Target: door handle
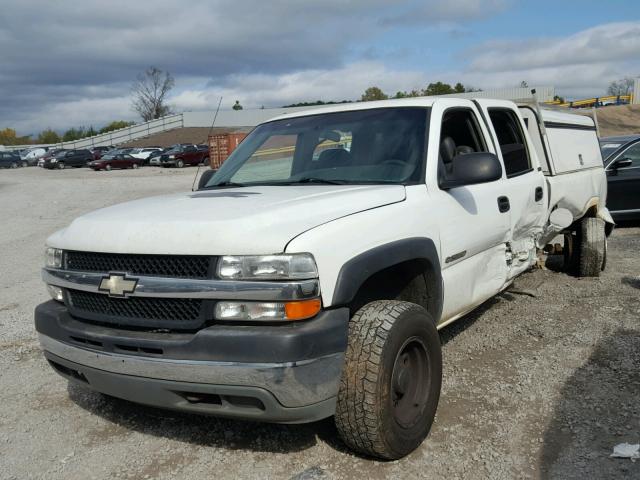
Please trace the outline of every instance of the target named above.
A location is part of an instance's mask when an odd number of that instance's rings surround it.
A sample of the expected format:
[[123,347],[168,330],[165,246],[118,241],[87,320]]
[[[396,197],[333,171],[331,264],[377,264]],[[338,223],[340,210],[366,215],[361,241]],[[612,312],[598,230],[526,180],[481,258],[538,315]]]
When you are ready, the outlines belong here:
[[510,203],[508,197],[504,196],[501,196],[497,198],[498,208],[501,213],[504,213],[510,210]]
[[543,196],[543,188],[541,187],[536,187],[535,192],[535,201],[537,202],[542,200]]

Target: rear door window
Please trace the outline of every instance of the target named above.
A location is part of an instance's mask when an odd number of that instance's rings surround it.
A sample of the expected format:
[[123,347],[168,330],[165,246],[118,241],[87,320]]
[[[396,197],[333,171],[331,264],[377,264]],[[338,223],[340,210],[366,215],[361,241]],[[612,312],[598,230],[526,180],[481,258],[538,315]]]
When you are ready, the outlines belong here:
[[524,137],[522,127],[518,118],[513,110],[491,108],[489,111],[489,116],[496,134],[505,167],[507,177],[511,177],[526,173],[532,170],[531,161]]

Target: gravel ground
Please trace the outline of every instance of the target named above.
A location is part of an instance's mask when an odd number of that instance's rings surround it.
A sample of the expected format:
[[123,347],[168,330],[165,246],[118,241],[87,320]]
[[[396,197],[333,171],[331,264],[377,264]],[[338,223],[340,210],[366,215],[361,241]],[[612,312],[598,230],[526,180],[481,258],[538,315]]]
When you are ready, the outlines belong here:
[[609,241],[609,266],[600,279],[577,279],[557,271],[557,257],[549,257],[546,269],[533,271],[520,277],[512,289],[441,332],[444,356],[444,384],[437,418],[427,442],[407,458],[394,462],[380,462],[352,455],[337,438],[331,419],[303,426],[283,426],[224,420],[162,411],[111,398],[68,384],[48,367],[39,350],[31,319],[35,305],[49,298],[39,277],[45,238],[83,212],[129,199],[189,189],[196,169],[172,170],[146,168],[135,171],[94,172],[83,170],[47,171],[33,168],[0,171],[0,328],[0,478],[84,479],[95,478],[283,478],[287,479],[394,478],[559,478],[640,478],[640,462],[608,458],[615,444],[640,442],[640,227],[618,228]]

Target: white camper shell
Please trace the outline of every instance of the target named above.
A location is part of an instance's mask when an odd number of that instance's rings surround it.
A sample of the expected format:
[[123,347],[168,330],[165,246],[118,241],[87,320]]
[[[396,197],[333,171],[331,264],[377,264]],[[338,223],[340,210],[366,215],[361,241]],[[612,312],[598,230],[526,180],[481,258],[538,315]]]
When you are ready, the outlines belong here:
[[[595,124],[592,118],[580,115],[541,109],[542,123],[534,106],[530,105],[519,105],[519,109],[526,125],[549,188],[549,209],[564,208],[570,211],[575,221],[583,217],[587,211],[593,209],[595,215],[605,221],[609,232],[615,223],[604,205],[602,195],[595,195],[594,192],[606,192],[606,178],[603,174],[603,162]],[[592,188],[585,188],[586,184]]]

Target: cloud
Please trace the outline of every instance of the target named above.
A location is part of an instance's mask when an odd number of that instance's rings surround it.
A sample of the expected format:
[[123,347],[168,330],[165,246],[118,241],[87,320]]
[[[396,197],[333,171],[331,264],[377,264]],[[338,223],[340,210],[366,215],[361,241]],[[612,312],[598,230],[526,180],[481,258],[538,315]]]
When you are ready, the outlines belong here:
[[[437,0],[325,0],[321,2],[302,0],[293,2],[285,0],[191,0],[187,3],[180,0],[94,0],[59,2],[32,0],[28,2],[10,2],[0,10],[0,90],[4,93],[0,106],[0,123],[15,126],[29,133],[49,125],[59,129],[87,122],[97,124],[110,120],[106,115],[115,109],[106,107],[110,97],[113,105],[123,105],[122,99],[129,94],[130,82],[150,64],[173,72],[178,85],[185,85],[185,79],[197,79],[207,85],[220,85],[227,91],[239,90],[236,81],[243,85],[258,81],[287,85],[287,93],[295,89],[287,83],[299,72],[302,77],[313,71],[317,73],[337,71],[354,62],[350,56],[359,49],[363,50],[380,35],[407,27],[393,20],[398,12],[419,12],[422,29],[443,21],[458,23],[457,7],[465,11],[464,19],[484,16],[478,5],[500,3],[496,0],[452,0],[457,8],[443,8]],[[130,118],[132,112],[126,107],[115,118]],[[96,103],[102,110],[84,111]],[[182,93],[176,101],[180,103],[188,93]],[[340,97],[347,96],[347,92],[334,91]],[[276,103],[283,103],[273,95],[268,96]],[[55,115],[64,110],[65,116]],[[299,95],[306,98],[308,91]],[[281,100],[291,97],[286,93]]]
[[[219,95],[232,102],[237,98],[245,107],[278,106],[299,101],[356,99],[366,87],[376,84],[389,93],[421,87],[432,81],[461,82],[478,87],[512,86],[525,79],[531,84],[553,84],[562,89],[593,92],[604,89],[608,82],[638,68],[640,22],[610,23],[562,37],[487,42],[456,59],[444,44],[474,42],[475,30],[468,25],[508,10],[514,0],[326,0],[322,2],[307,0],[192,0],[187,3],[179,0],[71,0],[62,3],[43,0],[24,2],[10,2],[0,10],[0,127],[13,126],[22,134],[35,133],[48,126],[60,130],[73,126],[91,124],[98,127],[114,119],[135,119],[128,102],[131,81],[150,64],[169,71],[177,78],[170,102],[177,109],[214,109]],[[452,66],[429,64],[433,58],[456,61]],[[428,37],[442,40],[442,45],[424,40]]]
[[394,93],[398,90],[416,88],[424,83],[424,74],[418,71],[403,71],[391,70],[382,63],[374,61],[357,62],[334,69],[310,69],[282,75],[251,74],[247,75],[232,75],[225,87],[207,87],[203,89],[187,89],[171,99],[177,110],[193,110],[214,109],[221,95],[223,99],[223,108],[228,108],[238,99],[245,108],[275,107],[302,101],[357,99],[366,88],[375,84],[388,93]]
[[511,0],[448,0],[444,1],[430,1],[413,3],[400,9],[400,12],[386,17],[379,22],[383,25],[400,25],[404,27],[409,26],[444,23],[453,24],[489,17],[505,10],[512,4]]
[[469,63],[462,73],[462,77],[469,83],[479,86],[514,86],[525,80],[530,84],[555,86],[560,94],[568,93],[577,97],[603,94],[608,84],[612,81],[627,75],[640,74],[640,22],[605,23],[564,37],[491,41],[468,51],[464,57]]

